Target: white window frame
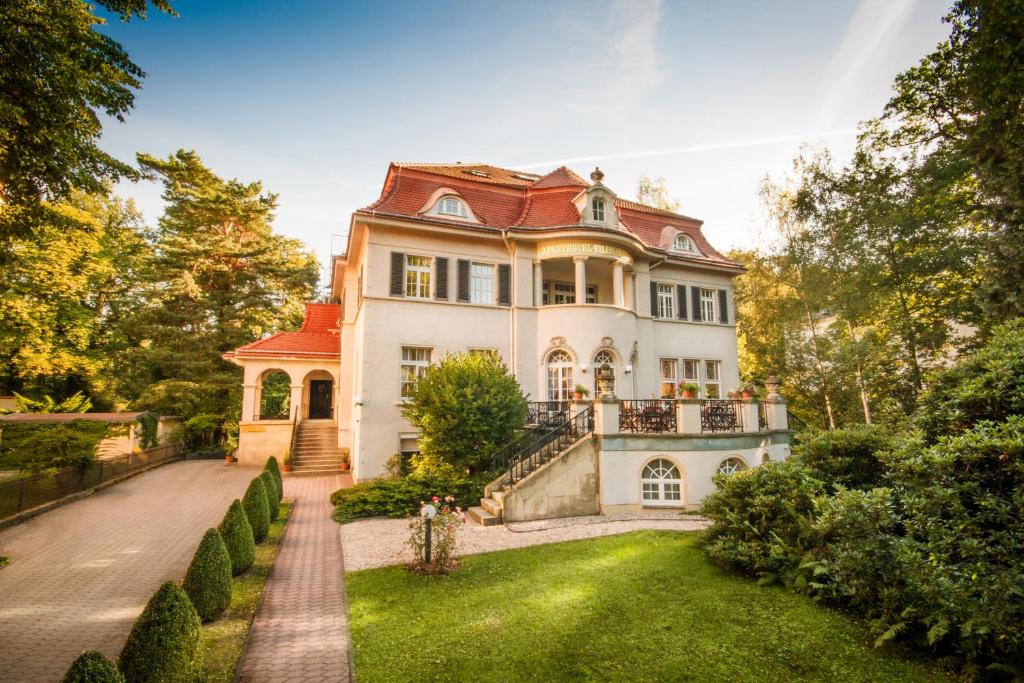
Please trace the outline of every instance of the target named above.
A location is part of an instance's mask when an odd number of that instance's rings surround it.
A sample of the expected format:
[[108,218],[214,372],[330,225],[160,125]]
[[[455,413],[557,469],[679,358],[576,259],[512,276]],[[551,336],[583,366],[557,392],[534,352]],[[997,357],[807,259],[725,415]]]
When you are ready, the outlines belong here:
[[722,398],[721,382],[721,361],[717,360],[704,360],[704,396],[708,399],[718,399]]
[[673,251],[688,252],[692,253],[696,251],[694,245],[693,240],[687,235],[681,233],[676,235],[673,241]]
[[659,390],[660,398],[672,398],[674,397],[678,379],[678,359],[674,358],[659,358]]
[[674,319],[676,309],[675,302],[676,286],[669,283],[657,283],[656,289],[658,310],[657,317],[667,319]]
[[592,212],[595,221],[604,222],[606,214],[606,201],[602,198],[599,197],[592,200]]
[[679,507],[683,505],[683,483],[681,471],[677,465],[666,458],[657,458],[645,464],[641,472],[641,500],[644,507]]
[[545,360],[546,395],[548,401],[566,401],[571,399],[574,387],[574,364],[571,355],[563,350],[556,349],[548,354]]
[[413,299],[429,299],[431,291],[431,275],[433,268],[433,257],[408,254],[405,257],[404,277],[405,281],[405,297]]
[[[542,305],[555,305],[576,304],[575,288],[575,284],[571,282],[563,281],[544,280],[542,284]],[[589,284],[586,287],[586,304],[597,304],[598,289],[597,285]]]
[[600,349],[594,356],[591,364],[594,370],[594,389],[596,394],[598,387],[597,369],[605,364],[611,367],[613,379],[615,376],[615,371],[616,367],[615,356],[609,349]]
[[717,289],[700,288],[701,318],[702,322],[715,322],[717,318]]
[[731,456],[721,461],[716,469],[716,474],[720,474],[731,475],[743,470],[747,469],[747,464],[740,458],[735,456]]
[[495,270],[493,264],[480,263],[474,262],[470,266],[470,303],[479,304],[493,305],[495,301],[494,274]]
[[408,399],[409,391],[414,383],[425,375],[427,367],[429,367],[431,361],[432,351],[431,347],[401,346],[401,372],[400,395],[401,399]]
[[440,198],[437,203],[435,210],[437,214],[456,216],[466,218],[468,214],[465,203],[456,196],[447,195]]
[[687,382],[691,382],[699,384],[700,380],[700,368],[701,362],[699,359],[685,358],[684,357],[682,366],[683,370],[683,374],[682,379]]

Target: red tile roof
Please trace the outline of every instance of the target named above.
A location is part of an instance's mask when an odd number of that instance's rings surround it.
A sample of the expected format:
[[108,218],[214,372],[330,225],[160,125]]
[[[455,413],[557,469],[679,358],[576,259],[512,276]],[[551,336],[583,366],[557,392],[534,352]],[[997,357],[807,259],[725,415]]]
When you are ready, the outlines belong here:
[[340,358],[340,304],[306,303],[306,312],[304,322],[298,332],[279,332],[224,354],[224,358],[268,357],[291,356],[323,358]]
[[[590,184],[567,167],[560,167],[543,176],[484,164],[461,164],[393,163],[389,169],[380,198],[373,204],[358,212],[365,215],[377,213],[438,223],[447,223],[488,230],[561,228],[580,225],[580,214],[572,200]],[[650,248],[665,251],[669,245],[662,243],[666,226],[691,236],[701,253],[696,255],[669,254],[674,258],[694,262],[703,262],[739,270],[740,266],[713,248],[702,233],[702,221],[688,216],[622,199],[615,199],[615,205],[623,226]],[[440,188],[451,189],[465,200],[482,224],[477,224],[424,215],[425,205]]]

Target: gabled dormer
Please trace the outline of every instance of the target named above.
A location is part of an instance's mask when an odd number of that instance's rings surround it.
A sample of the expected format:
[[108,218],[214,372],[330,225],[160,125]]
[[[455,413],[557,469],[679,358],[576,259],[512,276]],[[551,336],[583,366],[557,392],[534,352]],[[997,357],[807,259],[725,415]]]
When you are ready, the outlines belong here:
[[581,216],[580,224],[586,226],[613,228],[620,229],[620,221],[615,205],[616,195],[602,183],[604,175],[598,167],[591,174],[592,184],[581,191],[573,200]]

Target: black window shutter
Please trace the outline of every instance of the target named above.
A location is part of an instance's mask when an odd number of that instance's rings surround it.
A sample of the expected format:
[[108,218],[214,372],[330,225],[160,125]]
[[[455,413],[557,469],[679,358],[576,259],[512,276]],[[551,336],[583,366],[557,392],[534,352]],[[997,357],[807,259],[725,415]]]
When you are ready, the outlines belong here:
[[728,304],[727,291],[723,289],[719,289],[718,291],[720,315],[720,323],[729,323]]
[[457,300],[460,302],[470,302],[470,261],[459,259],[457,262],[457,275],[458,279],[457,288]]
[[390,296],[404,296],[404,270],[405,254],[398,252],[391,252],[390,292]]
[[449,297],[448,287],[449,283],[448,269],[449,261],[448,257],[436,257],[435,262],[435,299],[448,301]]
[[501,306],[511,306],[512,301],[511,282],[511,268],[510,264],[498,264],[498,304]]
[[657,318],[658,316],[658,300],[657,283],[653,281],[650,284],[651,316]]
[[687,320],[687,314],[686,287],[682,285],[677,285],[678,313],[678,318],[682,320]]
[[693,314],[692,319],[698,322],[703,322],[703,312],[701,306],[700,287],[691,287],[691,298]]

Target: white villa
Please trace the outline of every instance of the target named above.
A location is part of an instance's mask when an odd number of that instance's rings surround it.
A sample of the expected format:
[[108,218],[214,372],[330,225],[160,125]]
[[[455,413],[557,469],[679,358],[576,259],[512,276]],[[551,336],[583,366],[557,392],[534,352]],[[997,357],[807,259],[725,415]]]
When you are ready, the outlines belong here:
[[[543,442],[512,444],[503,455],[509,473],[487,489],[485,519],[528,519],[655,506],[694,507],[713,487],[713,474],[788,456],[790,439],[784,402],[772,386],[767,401],[725,399],[739,383],[732,279],[744,270],[708,244],[700,220],[618,198],[596,168],[588,182],[564,166],[543,176],[480,164],[392,164],[377,202],[353,213],[346,252],[332,262],[331,304],[309,304],[302,329],[271,336],[225,355],[244,368],[244,400],[238,456],[242,464],[258,465],[291,449],[296,471],[336,468],[347,454],[356,481],[379,477],[392,453],[417,451],[417,433],[400,414],[407,388],[428,365],[448,352],[489,351],[499,354],[531,399],[531,422],[554,432]],[[571,401],[574,385],[583,384],[595,394],[595,401]],[[676,399],[681,382],[699,385],[697,399]],[[597,387],[598,371],[603,367],[612,386]]]

